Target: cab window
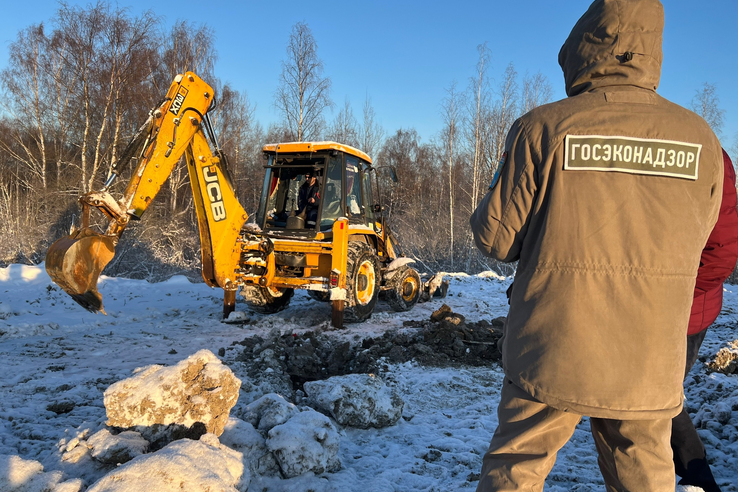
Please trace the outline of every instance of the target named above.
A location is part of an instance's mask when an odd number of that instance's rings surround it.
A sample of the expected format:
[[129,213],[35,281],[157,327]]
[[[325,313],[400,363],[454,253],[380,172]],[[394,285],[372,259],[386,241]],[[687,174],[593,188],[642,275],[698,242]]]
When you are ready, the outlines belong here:
[[368,166],[364,164],[363,167],[362,177],[363,189],[363,199],[362,201],[367,221],[371,223],[375,222],[375,217],[372,197],[373,197],[371,185],[371,174]]
[[362,184],[360,174],[359,160],[352,156],[346,156],[346,207],[349,218],[354,217],[360,217],[362,214],[361,188]]
[[330,157],[328,164],[326,175],[321,217],[320,226],[321,230],[327,230],[331,228],[335,220],[344,215],[342,204],[342,155]]

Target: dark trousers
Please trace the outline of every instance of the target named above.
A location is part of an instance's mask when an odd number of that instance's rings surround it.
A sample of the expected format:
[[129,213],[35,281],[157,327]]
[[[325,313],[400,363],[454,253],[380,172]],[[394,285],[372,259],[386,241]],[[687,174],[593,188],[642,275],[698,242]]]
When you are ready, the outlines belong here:
[[[707,462],[705,448],[685,408],[672,421],[672,429],[671,444],[676,473],[681,479],[679,485],[690,485],[702,487],[706,492],[721,492]],[[700,347],[704,339],[707,329],[687,337],[687,351],[685,375],[685,379],[697,359]]]

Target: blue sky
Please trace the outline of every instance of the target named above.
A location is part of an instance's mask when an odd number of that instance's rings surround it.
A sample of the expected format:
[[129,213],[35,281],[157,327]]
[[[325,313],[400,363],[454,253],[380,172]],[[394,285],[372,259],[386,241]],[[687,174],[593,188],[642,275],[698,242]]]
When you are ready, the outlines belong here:
[[[162,18],[166,27],[181,19],[210,25],[215,31],[218,55],[215,74],[238,90],[246,92],[256,108],[256,118],[265,126],[279,118],[272,103],[291,26],[300,21],[308,23],[318,44],[318,53],[333,84],[332,96],[336,106],[331,119],[348,99],[358,117],[367,94],[371,99],[379,121],[389,134],[400,128],[415,128],[426,142],[441,129],[440,106],[446,90],[454,80],[461,90],[473,74],[479,44],[487,42],[492,54],[491,75],[498,80],[510,61],[520,74],[542,72],[553,85],[555,99],[565,97],[561,72],[556,60],[559,49],[574,24],[591,0],[445,1],[277,1],[228,1],[159,0],[155,2],[136,0],[119,0],[118,5],[137,15],[154,5],[153,11]],[[738,0],[662,0],[665,9],[664,60],[659,94],[687,108],[696,92],[706,82],[714,84],[726,116],[722,136],[725,147],[737,144],[738,130],[738,34]],[[53,0],[32,0],[28,3],[6,1],[0,23],[0,68],[6,66],[8,47],[20,29],[35,23],[51,21],[59,5]],[[87,1],[69,0],[70,4],[88,5]]]

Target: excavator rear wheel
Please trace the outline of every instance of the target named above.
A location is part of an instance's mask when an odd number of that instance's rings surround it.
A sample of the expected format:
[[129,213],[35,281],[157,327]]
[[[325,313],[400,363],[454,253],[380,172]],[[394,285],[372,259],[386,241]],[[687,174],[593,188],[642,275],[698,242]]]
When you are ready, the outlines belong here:
[[359,322],[368,319],[373,311],[378,299],[380,267],[375,251],[366,243],[358,241],[350,241],[348,245],[346,285],[346,304],[344,312],[344,321],[349,322]]
[[263,314],[274,314],[287,308],[294,293],[294,289],[284,288],[286,289],[265,287],[247,286],[242,289],[241,294],[247,302],[249,309],[255,312]]

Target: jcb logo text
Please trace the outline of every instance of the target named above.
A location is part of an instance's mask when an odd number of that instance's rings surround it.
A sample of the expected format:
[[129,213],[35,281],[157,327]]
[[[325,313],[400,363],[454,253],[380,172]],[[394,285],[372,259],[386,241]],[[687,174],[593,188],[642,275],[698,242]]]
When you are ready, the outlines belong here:
[[226,211],[224,206],[223,199],[219,182],[217,172],[209,167],[203,167],[203,176],[206,183],[206,193],[210,201],[211,209],[214,222],[223,221],[226,217]]

